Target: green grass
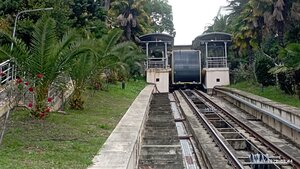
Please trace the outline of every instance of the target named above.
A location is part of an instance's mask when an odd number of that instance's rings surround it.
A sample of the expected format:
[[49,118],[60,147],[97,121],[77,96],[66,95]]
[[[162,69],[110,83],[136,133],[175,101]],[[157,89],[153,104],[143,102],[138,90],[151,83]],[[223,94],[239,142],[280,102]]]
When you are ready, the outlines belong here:
[[293,106],[298,107],[300,108],[300,100],[295,96],[293,96],[286,94],[278,88],[274,86],[272,86],[264,87],[263,92],[261,89],[258,85],[254,85],[250,83],[245,82],[241,82],[233,85],[230,85],[230,87],[245,91],[250,93],[264,97],[277,102]]
[[65,169],[63,168],[74,169],[85,168],[89,166],[93,157],[98,151],[137,95],[145,85],[145,82],[140,81],[136,82],[130,82],[126,84],[126,89],[122,90],[120,84],[109,86],[108,91],[86,91],[87,100],[83,111],[66,110],[67,114],[53,113],[44,120],[38,120],[30,118],[27,111],[17,111],[12,113],[8,129],[6,133],[2,144],[0,148],[0,168],[3,169],[34,169],[49,168]]

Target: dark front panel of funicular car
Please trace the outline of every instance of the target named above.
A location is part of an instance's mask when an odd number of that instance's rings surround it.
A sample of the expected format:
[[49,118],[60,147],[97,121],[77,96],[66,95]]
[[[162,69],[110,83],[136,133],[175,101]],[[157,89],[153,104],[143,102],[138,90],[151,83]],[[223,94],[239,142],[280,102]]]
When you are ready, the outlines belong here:
[[200,72],[201,67],[200,63],[200,56],[199,51],[195,50],[180,50],[176,51],[173,51],[173,60],[174,58],[173,65],[173,82],[176,83],[200,83],[201,81],[201,76]]

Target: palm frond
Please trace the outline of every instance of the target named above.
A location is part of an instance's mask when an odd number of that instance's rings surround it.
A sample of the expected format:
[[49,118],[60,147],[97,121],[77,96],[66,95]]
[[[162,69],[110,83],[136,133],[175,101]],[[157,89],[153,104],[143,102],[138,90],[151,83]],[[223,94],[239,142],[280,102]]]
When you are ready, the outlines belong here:
[[106,47],[104,50],[104,54],[108,53],[109,51],[112,47],[112,46],[116,45],[122,35],[122,31],[119,29],[114,29],[108,33],[107,37],[105,37]]
[[53,54],[53,49],[57,42],[55,30],[55,22],[53,19],[49,18],[43,18],[37,22],[35,29],[33,33],[33,39],[31,44],[32,52],[32,57],[29,61],[32,68],[32,71],[40,72],[41,73],[45,73],[46,65],[50,60]]
[[23,67],[27,67],[28,66],[27,62],[30,57],[30,50],[26,45],[25,43],[18,39],[15,39],[11,37],[12,36],[8,34],[0,31],[0,37],[1,39],[5,39],[7,42],[11,42],[13,44],[13,48],[11,50],[11,44],[9,43],[5,44],[0,47],[0,57],[3,58],[7,59],[11,59],[15,62],[20,64],[19,69],[21,69],[23,64]]

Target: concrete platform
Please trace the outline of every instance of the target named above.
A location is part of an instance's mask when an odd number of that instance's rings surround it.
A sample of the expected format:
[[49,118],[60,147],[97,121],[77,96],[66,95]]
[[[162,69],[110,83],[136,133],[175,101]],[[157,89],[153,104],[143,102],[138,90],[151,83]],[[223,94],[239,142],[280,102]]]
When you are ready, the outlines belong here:
[[148,85],[139,94],[118,124],[114,130],[108,138],[100,150],[98,154],[93,158],[93,164],[88,169],[133,169],[137,167],[139,154],[141,147],[141,136],[143,132],[143,128],[145,121],[147,118],[147,114],[149,107],[150,102],[152,98],[152,94],[154,87],[153,85]]
[[[300,126],[300,109],[298,108],[276,102],[270,100],[256,95],[235,89],[224,87],[216,87],[214,90],[215,95],[223,97],[226,100],[244,110],[255,117],[256,119],[260,120],[277,131],[285,136],[290,139],[300,147],[300,134],[299,130]],[[241,101],[237,100],[240,99]]]
[[[229,101],[224,101],[224,100],[217,97],[208,97],[211,99],[218,105],[226,110],[243,122],[246,125],[252,129],[259,134],[263,136],[269,141],[280,148],[283,151],[287,153],[292,155],[298,161],[300,161],[300,151],[298,147],[284,139],[281,135],[277,133],[269,127],[264,125],[264,121],[252,121],[247,119],[248,115],[245,114],[247,113],[241,113],[240,109],[232,104],[231,105]],[[263,146],[262,147],[258,146],[259,148],[268,154],[272,154],[271,150],[267,149]],[[250,134],[248,133],[242,133],[248,138],[250,138]],[[257,140],[253,138],[252,142],[256,144],[259,142]]]

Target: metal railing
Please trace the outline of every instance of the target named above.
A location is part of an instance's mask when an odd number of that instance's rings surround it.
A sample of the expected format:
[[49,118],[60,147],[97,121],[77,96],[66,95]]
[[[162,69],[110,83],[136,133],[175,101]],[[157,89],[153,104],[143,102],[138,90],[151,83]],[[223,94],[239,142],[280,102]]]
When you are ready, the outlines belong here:
[[165,68],[166,66],[166,59],[164,58],[148,58],[148,64],[147,62],[148,67],[146,68]]
[[227,58],[225,57],[207,57],[206,60],[206,68],[226,68],[227,66]]
[[10,61],[11,60],[7,60],[1,63],[0,64],[0,81],[1,85],[5,84],[11,80],[15,79],[16,77],[16,69],[15,64]]

